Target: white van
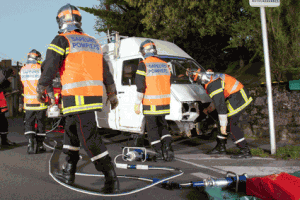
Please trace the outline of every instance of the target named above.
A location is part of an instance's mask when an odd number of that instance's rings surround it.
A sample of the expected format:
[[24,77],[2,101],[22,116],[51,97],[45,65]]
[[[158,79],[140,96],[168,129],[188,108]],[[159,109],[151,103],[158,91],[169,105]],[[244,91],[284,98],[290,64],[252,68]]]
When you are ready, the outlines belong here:
[[[102,112],[97,112],[97,121],[98,127],[107,128],[127,132],[143,134],[145,131],[145,121],[143,113],[138,115],[134,112],[134,106],[136,98],[136,93],[135,76],[138,65],[143,58],[139,51],[140,44],[148,38],[132,37],[123,37],[116,34],[113,41],[101,46],[105,58],[108,62],[110,69],[115,81],[119,103],[116,109],[111,110],[109,104],[105,105],[106,99],[106,95],[103,100],[104,107]],[[184,133],[189,135],[196,126],[197,121],[204,105],[209,105],[211,100],[202,86],[194,83],[186,75],[186,68],[194,70],[201,68],[203,72],[205,69],[200,66],[195,60],[175,44],[167,41],[151,39],[155,43],[158,53],[158,57],[167,62],[171,68],[172,73],[171,82],[171,97],[170,114],[166,116],[169,126],[173,133]]]

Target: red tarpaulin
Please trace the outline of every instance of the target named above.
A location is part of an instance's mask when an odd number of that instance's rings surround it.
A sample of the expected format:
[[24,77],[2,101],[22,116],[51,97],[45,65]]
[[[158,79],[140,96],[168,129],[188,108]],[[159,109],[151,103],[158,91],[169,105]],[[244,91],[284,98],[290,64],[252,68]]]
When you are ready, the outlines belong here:
[[264,200],[266,199],[271,200],[299,200],[300,198],[300,178],[296,177],[284,172],[281,172],[283,173],[271,175],[263,177],[257,177],[249,179],[247,179],[246,184],[246,194],[248,195],[257,197]]

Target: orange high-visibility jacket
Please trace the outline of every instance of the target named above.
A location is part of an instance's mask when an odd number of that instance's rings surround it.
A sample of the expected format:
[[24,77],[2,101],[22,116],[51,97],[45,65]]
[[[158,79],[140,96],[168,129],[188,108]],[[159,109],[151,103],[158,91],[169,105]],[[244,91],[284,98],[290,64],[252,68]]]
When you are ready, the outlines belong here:
[[221,73],[214,73],[214,74],[211,78],[210,82],[206,84],[205,85],[205,90],[209,84],[214,81],[220,78],[221,79],[223,80],[223,87],[224,95],[225,99],[231,94],[235,93],[244,87],[240,82],[233,77],[229,75]]
[[[247,91],[244,88],[243,84],[242,84],[237,80],[233,77],[229,75],[221,73],[214,73],[211,77],[211,78],[210,82],[204,85],[205,89],[207,90],[208,85],[211,84],[216,84],[217,86],[218,87],[213,86],[214,90],[209,92],[209,96],[213,99],[216,98],[219,93],[223,93],[226,102],[226,106],[228,110],[227,115],[229,117],[234,115],[240,112],[245,108],[251,103],[253,99],[249,95]],[[219,79],[221,79],[221,84],[217,84],[215,81]],[[218,102],[221,103],[218,100],[214,103]],[[220,105],[215,105],[216,107]]]
[[[170,114],[170,101],[171,87],[170,80],[171,74],[168,66],[166,62],[156,57],[149,57],[142,61],[146,67],[146,72],[145,79],[146,87],[142,103],[144,106],[144,114],[156,115],[165,114]],[[150,106],[150,109],[147,109],[147,106]]]
[[2,91],[0,94],[0,112],[3,113],[8,111],[7,103],[5,97],[4,93]]
[[20,76],[24,89],[23,96],[24,94],[24,109],[27,110],[42,110],[47,109],[47,105],[38,101],[36,96],[37,96],[36,88],[37,88],[38,81],[41,75],[41,66],[39,63],[35,62],[31,62],[30,64],[27,64],[21,68],[20,75]]
[[[66,49],[66,57],[62,66],[60,69],[61,82],[62,86],[63,106],[63,113],[68,114],[88,111],[91,110],[98,110],[103,108],[102,98],[103,96],[103,56],[100,44],[96,40],[96,39],[86,34],[77,32],[59,34],[65,37],[69,43],[69,48]],[[69,96],[71,98],[65,98]]]

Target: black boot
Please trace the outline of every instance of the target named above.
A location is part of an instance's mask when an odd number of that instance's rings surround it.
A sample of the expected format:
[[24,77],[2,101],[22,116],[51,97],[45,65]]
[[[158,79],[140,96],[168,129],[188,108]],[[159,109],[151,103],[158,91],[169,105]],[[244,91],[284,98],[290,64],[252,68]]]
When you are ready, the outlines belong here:
[[27,153],[30,154],[35,154],[34,145],[34,138],[29,138],[28,143]]
[[13,142],[12,142],[7,139],[7,134],[1,134],[1,145],[4,146],[13,146],[17,144]]
[[119,182],[114,168],[113,168],[108,171],[103,171],[103,173],[105,176],[105,184],[103,188],[101,190],[102,193],[106,194],[110,194],[117,193],[119,190]]
[[162,150],[164,158],[164,160],[169,162],[173,160],[174,158],[174,153],[173,149],[171,145],[171,142],[165,142],[163,145]]
[[46,152],[46,149],[43,145],[43,143],[37,143],[36,149],[36,153],[42,153]]
[[212,150],[207,153],[208,154],[212,155],[219,154],[226,155],[226,148],[225,143],[226,145],[226,139],[223,139],[217,138],[217,144]]
[[37,143],[36,148],[36,153],[42,153],[46,152],[46,149],[43,145],[43,144],[45,137],[43,136],[36,136]]
[[77,162],[76,164],[74,163],[66,163],[65,167],[64,165],[61,171],[58,171],[54,172],[54,176],[59,179],[63,181],[65,183],[70,185],[74,183],[75,179],[76,168]]
[[116,174],[113,164],[111,161],[111,159],[109,156],[105,156],[105,157],[95,161],[95,166],[97,170],[102,172],[103,173],[105,177],[105,181],[104,186],[105,187],[101,188],[100,192],[106,194],[110,194],[117,193],[119,190],[119,181]]
[[165,160],[165,158],[164,157],[161,149],[154,149],[155,153],[155,155],[153,157],[153,161],[161,160]]
[[231,156],[231,158],[236,159],[251,158],[252,156],[251,152],[248,146],[247,145],[243,148],[239,147],[240,149],[240,150],[239,154],[238,154]]

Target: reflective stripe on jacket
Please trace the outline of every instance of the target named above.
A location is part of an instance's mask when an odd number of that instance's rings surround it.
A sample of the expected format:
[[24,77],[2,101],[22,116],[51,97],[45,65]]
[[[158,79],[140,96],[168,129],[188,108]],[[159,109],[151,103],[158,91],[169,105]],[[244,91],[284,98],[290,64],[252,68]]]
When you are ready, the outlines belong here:
[[229,117],[238,113],[241,111],[251,103],[253,99],[249,95],[247,91],[242,84],[233,77],[229,75],[220,73],[214,73],[214,76],[213,74],[209,83],[205,84],[205,88],[206,90],[209,84],[213,84],[215,80],[221,79],[221,85],[219,85],[219,88],[214,88],[214,91],[209,91],[209,96],[213,99],[214,96],[220,93],[223,93],[226,103],[228,111],[227,116]]
[[2,91],[0,94],[0,112],[3,113],[8,111],[7,103],[5,97],[4,93]]
[[77,32],[69,32],[71,33],[59,34],[65,37],[69,43],[69,47],[65,51],[54,45],[51,48],[59,53],[64,52],[66,57],[62,66],[60,69],[60,73],[62,86],[63,106],[63,113],[67,114],[90,111],[99,110],[103,108],[102,100],[103,94],[103,57],[100,45],[96,40],[96,39],[86,34]]
[[41,75],[41,65],[35,61],[30,61],[30,63],[22,67],[20,73],[20,78],[22,83],[24,87],[24,93],[23,91],[24,97],[24,109],[27,110],[42,110],[47,109],[47,105],[38,101],[36,97],[37,95],[36,89],[37,87],[38,81]]
[[[238,91],[244,87],[240,82],[233,77],[229,75],[221,73],[214,73],[214,74],[211,78],[210,82],[206,84],[205,85],[205,89],[208,87],[206,86],[215,80],[220,79],[221,79],[223,84],[223,88],[221,88],[217,91],[214,91],[216,92],[210,95],[214,95],[220,92],[224,92],[224,96],[226,99],[229,95],[234,93]],[[212,99],[212,96],[211,97]]]
[[167,63],[156,57],[149,57],[142,61],[146,67],[146,72],[141,72],[137,71],[137,74],[145,76],[145,81],[146,87],[143,100],[142,102],[143,106],[143,113],[146,115],[165,115],[170,113],[170,99],[171,89],[170,80],[171,74]]

